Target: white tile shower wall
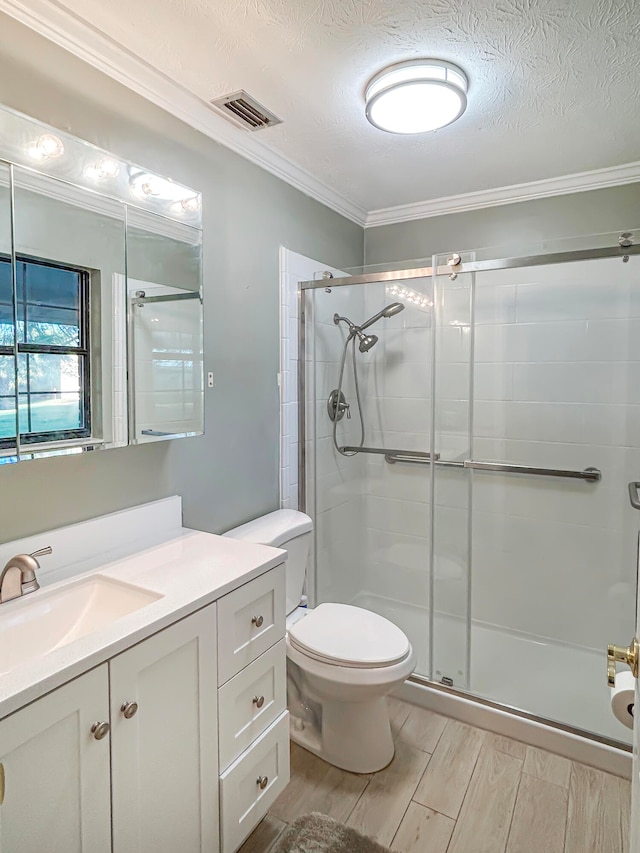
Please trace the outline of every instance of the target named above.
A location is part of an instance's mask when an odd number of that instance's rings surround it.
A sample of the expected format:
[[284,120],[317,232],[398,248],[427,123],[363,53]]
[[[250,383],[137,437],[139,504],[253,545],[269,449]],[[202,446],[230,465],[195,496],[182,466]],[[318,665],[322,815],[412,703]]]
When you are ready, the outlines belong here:
[[[353,288],[336,288],[329,295],[322,291],[316,302],[317,319],[308,330],[307,365],[307,468],[308,472],[307,509],[314,519],[316,546],[311,558],[306,590],[312,603],[321,600],[350,601],[359,575],[358,537],[353,535],[360,525],[362,478],[360,460],[340,456],[333,447],[331,423],[327,415],[326,398],[337,383],[343,334],[332,322],[333,313],[359,313],[354,304],[361,298]],[[283,248],[280,255],[280,394],[281,404],[280,505],[284,508],[298,508],[298,361],[298,285],[300,281],[316,279],[327,269],[335,276],[344,275],[341,271]],[[314,583],[316,577],[319,583],[317,592]],[[313,310],[309,305],[309,317]]]
[[282,508],[298,509],[298,305],[298,282],[306,280],[313,280],[325,269],[337,275],[342,273],[322,263],[281,247],[280,252],[280,366],[279,384],[280,388],[280,503]]
[[633,633],[637,539],[640,515],[628,505],[627,482],[640,478],[640,286],[640,262],[632,258],[628,265],[614,259],[478,274],[476,296],[474,458],[570,469],[601,468],[603,477],[600,483],[473,473],[473,618],[523,632],[589,648],[602,649],[613,638]]

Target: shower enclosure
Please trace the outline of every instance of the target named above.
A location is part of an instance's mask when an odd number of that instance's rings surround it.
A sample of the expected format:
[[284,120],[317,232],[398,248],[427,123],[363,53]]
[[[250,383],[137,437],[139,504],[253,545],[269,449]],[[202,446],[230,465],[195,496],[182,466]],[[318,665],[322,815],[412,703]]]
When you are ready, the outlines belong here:
[[316,520],[311,594],[315,602],[338,601],[365,607],[388,617],[405,631],[418,655],[415,679],[474,696],[603,740],[629,744],[631,733],[612,716],[606,679],[606,645],[634,635],[639,514],[628,502],[627,483],[640,478],[640,250],[632,235],[614,234],[580,240],[580,246],[546,246],[522,256],[487,250],[434,255],[430,265],[301,283],[299,308],[300,396],[300,503]]

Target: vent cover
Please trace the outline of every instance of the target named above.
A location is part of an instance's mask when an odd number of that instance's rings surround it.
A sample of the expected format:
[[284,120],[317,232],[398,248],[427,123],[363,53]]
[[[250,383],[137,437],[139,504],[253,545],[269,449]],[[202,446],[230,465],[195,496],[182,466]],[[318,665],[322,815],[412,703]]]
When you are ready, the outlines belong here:
[[224,115],[235,123],[249,130],[254,131],[273,126],[282,123],[280,119],[244,91],[241,90],[232,94],[210,101],[213,105],[222,111]]

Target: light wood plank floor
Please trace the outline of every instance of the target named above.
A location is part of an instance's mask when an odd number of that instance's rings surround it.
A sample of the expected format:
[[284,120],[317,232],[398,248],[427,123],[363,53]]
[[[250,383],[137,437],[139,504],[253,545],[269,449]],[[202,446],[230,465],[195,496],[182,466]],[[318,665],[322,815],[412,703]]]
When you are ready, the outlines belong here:
[[359,776],[335,768],[292,743],[291,782],[272,807],[270,813],[244,844],[239,853],[269,853],[289,823],[311,810],[325,813],[386,845],[398,853],[627,853],[630,812],[630,782],[510,739],[475,728],[394,699],[389,699],[396,754],[390,766],[378,773]]

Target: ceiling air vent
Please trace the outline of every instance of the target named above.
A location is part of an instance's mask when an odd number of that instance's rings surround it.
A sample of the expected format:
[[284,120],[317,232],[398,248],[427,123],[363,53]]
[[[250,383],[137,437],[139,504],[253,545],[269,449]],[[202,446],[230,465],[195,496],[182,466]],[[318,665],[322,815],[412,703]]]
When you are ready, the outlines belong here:
[[242,90],[210,102],[222,111],[225,116],[246,129],[254,131],[273,126],[283,122],[281,120],[244,91]]

